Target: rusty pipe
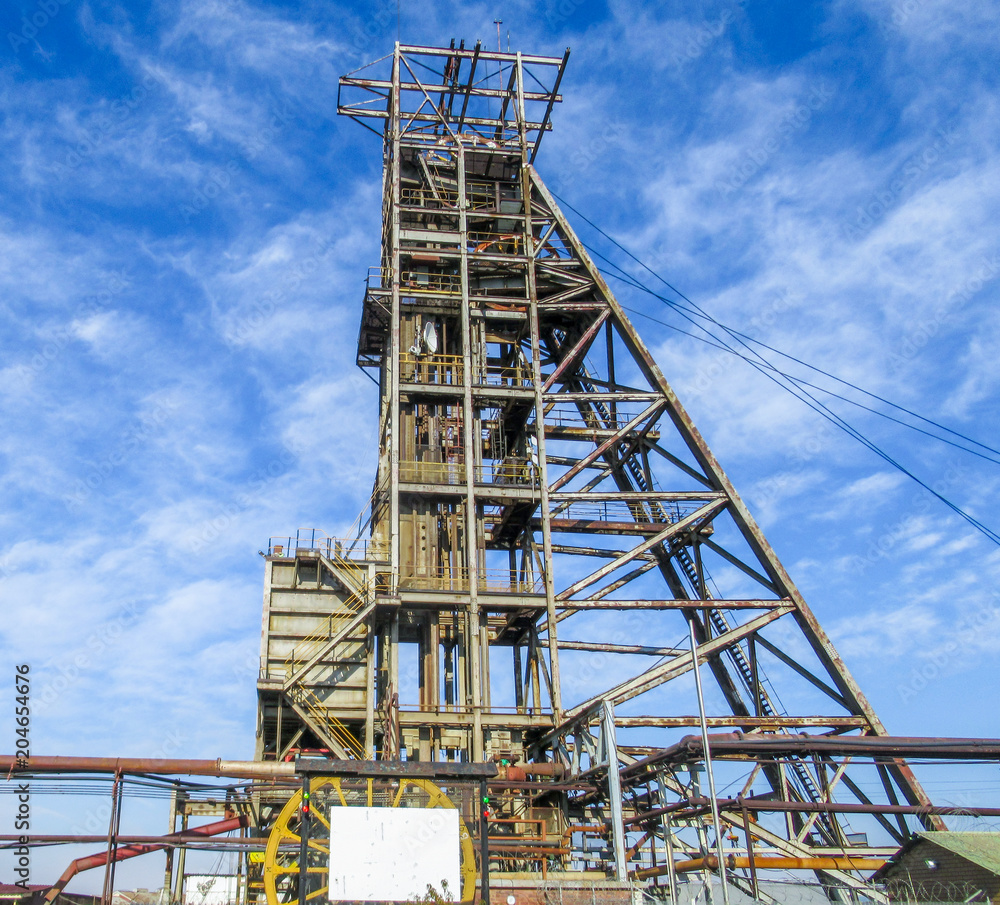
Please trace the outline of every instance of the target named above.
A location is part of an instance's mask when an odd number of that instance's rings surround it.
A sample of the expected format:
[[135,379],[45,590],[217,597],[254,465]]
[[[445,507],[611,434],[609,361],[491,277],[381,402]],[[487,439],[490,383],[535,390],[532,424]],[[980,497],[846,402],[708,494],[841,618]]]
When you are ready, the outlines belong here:
[[126,758],[79,757],[71,756],[34,756],[22,759],[12,755],[0,755],[0,769],[9,774],[34,773],[141,773],[161,775],[201,775],[255,779],[295,779],[296,768],[294,763],[194,759]]
[[[20,841],[25,838],[23,834],[1,834],[0,839],[0,850],[13,847],[15,844],[42,847],[61,844],[85,844],[106,843],[108,835],[62,834],[32,834],[26,843]],[[171,847],[193,845],[206,841],[205,837],[198,835],[192,835],[192,830],[170,836],[168,839],[161,835],[130,835],[116,834],[115,838],[119,844],[150,843],[163,843],[165,847]],[[248,847],[255,846],[263,848],[268,844],[269,836],[261,837],[237,837],[225,841],[228,845]]]
[[[751,813],[762,812],[844,814],[912,815],[992,817],[1000,817],[1000,808],[982,807],[938,806],[861,803],[778,801],[762,798],[718,799],[718,806],[722,809],[744,808]],[[687,799],[647,811],[623,821],[625,825],[645,824],[666,814],[678,814],[685,811],[703,812],[709,805],[709,799],[703,796],[692,796]]]
[[551,762],[543,763],[521,763],[499,767],[499,776],[504,779],[515,781],[524,781],[530,776],[540,776],[560,778],[565,774],[564,764]]
[[[844,856],[824,856],[802,857],[774,856],[755,856],[753,860],[756,869],[789,870],[831,870],[874,871],[886,864],[885,859]],[[704,857],[680,861],[673,864],[673,870],[679,873],[707,870],[718,871],[719,859],[715,854]],[[727,869],[748,868],[752,865],[749,856],[731,854],[724,857]],[[634,875],[637,879],[644,879],[665,874],[671,870],[671,865],[662,865],[657,867],[637,870]]]
[[[247,816],[239,816],[199,827],[191,828],[179,833],[167,834],[160,843],[150,844],[136,844],[118,848],[110,857],[112,861],[121,861],[166,848],[179,837],[192,836],[206,837],[218,835],[248,826],[249,822]],[[109,860],[109,851],[102,852],[73,860],[53,886],[45,893],[44,902],[51,903],[56,899],[71,879],[79,872],[107,864]],[[93,760],[88,757],[80,760]]]

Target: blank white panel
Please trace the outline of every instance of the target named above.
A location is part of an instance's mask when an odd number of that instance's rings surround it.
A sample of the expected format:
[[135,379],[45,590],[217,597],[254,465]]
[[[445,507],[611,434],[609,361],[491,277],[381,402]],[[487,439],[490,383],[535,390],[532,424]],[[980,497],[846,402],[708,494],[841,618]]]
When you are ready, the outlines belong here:
[[329,900],[399,901],[421,897],[430,885],[439,892],[447,881],[450,899],[460,898],[460,869],[459,814],[457,810],[438,808],[373,808],[348,806],[331,808],[330,813],[331,832]]

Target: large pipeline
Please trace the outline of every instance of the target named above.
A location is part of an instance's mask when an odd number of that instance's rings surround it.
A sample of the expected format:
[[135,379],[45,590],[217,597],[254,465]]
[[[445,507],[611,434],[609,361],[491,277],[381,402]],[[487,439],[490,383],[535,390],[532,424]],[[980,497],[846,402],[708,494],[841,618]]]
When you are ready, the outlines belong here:
[[[785,856],[757,856],[752,859],[745,855],[729,855],[724,858],[727,869],[748,868],[774,870],[827,870],[874,871],[886,864],[885,859],[844,856],[789,857]],[[706,857],[675,862],[671,868],[678,873],[687,873],[700,870],[718,871],[719,859],[714,854]],[[670,873],[671,865],[661,865],[654,868],[637,870],[634,875],[638,879],[645,879]]]
[[[11,755],[0,755],[0,770],[13,775],[25,773],[89,773],[211,776],[263,780],[295,780],[299,766],[294,762],[269,762],[195,759],[115,758],[59,756],[35,756],[24,759]],[[422,766],[432,773],[440,772],[443,778],[452,772],[452,765],[429,762],[361,762],[352,760],[323,762],[309,766],[309,772],[323,772],[328,765],[331,776],[345,773],[367,775],[367,769],[391,778],[398,770],[400,775],[416,774]],[[561,777],[565,771],[561,763],[545,762],[498,766],[495,775],[513,781],[525,781],[528,776]]]
[[34,756],[22,759],[12,755],[0,755],[0,767],[6,774],[37,773],[91,773],[177,775],[195,775],[257,779],[282,779],[295,780],[296,770],[294,763],[192,759],[126,758],[76,757],[72,756]]

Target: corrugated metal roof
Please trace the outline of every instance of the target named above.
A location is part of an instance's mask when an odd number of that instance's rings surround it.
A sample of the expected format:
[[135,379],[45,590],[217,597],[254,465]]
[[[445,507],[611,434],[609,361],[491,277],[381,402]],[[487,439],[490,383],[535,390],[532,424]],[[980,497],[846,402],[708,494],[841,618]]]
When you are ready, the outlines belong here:
[[990,832],[959,832],[943,831],[931,832],[919,832],[920,837],[930,843],[948,851],[1000,876],[1000,833]]

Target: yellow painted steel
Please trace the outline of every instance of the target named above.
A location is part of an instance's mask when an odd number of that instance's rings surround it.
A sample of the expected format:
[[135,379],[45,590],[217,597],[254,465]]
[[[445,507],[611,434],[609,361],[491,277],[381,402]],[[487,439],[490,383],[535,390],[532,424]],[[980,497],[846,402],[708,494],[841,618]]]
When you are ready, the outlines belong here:
[[[326,899],[329,891],[328,863],[330,831],[336,808],[345,806],[392,807],[457,808],[444,791],[430,781],[422,779],[402,779],[386,780],[315,777],[310,784],[310,812],[313,823],[309,843],[310,850],[321,855],[322,864],[308,866],[307,872],[316,878],[307,895],[308,900]],[[264,854],[263,879],[268,905],[279,905],[299,899],[297,889],[301,840],[298,830],[302,803],[301,789],[288,800],[272,826]],[[459,814],[461,903],[473,902],[478,873],[472,839],[464,822]]]

